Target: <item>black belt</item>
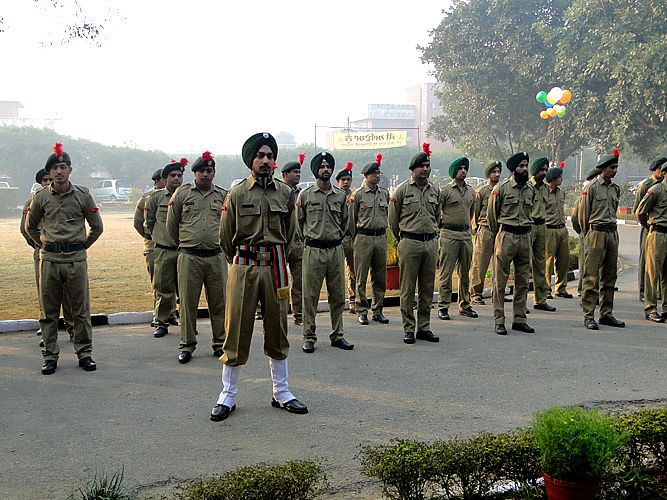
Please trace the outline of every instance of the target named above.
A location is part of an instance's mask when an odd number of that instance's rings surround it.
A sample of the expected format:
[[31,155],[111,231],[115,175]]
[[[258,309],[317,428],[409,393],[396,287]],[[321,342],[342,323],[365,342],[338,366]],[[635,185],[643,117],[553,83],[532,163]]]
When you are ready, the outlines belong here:
[[545,226],[549,229],[561,229],[565,227],[565,224],[563,223],[559,224],[548,224]]
[[384,235],[386,234],[386,230],[385,228],[379,229],[375,229],[357,228],[356,231],[359,234],[370,236],[377,236]]
[[533,221],[533,225],[541,225],[545,224],[545,219],[541,218],[534,218]]
[[199,249],[191,248],[187,248],[179,247],[178,251],[185,254],[194,255],[200,257],[210,257],[218,255],[222,252],[221,248],[210,250]]
[[656,232],[663,233],[667,233],[667,226],[663,226],[654,224],[652,225],[651,226],[651,230]]
[[521,235],[527,234],[531,232],[531,225],[521,226],[515,226],[504,224],[501,225],[501,230],[512,234]]
[[310,247],[326,249],[329,248],[334,248],[340,245],[343,242],[340,240],[322,240],[306,239],[305,244]]
[[177,251],[179,247],[175,246],[167,246],[156,243],[155,242],[155,246],[158,248],[166,250]]
[[44,243],[42,247],[44,251],[58,253],[65,253],[79,251],[86,249],[83,243]]
[[606,224],[591,224],[591,228],[595,231],[602,232],[612,233],[617,231],[617,227],[615,223],[608,223]]
[[460,232],[469,231],[470,227],[468,225],[448,224],[444,223],[439,226],[443,229],[445,229]]
[[423,241],[423,242],[432,240],[437,237],[437,233],[416,233],[405,231],[400,231],[400,237],[419,241]]

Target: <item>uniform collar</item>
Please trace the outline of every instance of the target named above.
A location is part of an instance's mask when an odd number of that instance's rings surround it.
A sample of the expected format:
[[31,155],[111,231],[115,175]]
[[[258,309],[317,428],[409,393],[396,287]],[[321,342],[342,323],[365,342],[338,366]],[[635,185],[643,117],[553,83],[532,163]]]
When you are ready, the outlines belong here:
[[[247,179],[248,189],[252,189],[256,184],[259,184],[255,178],[252,174],[250,174]],[[272,176],[271,179],[267,184],[267,188],[270,187],[276,188],[275,184],[276,180]]]
[[[364,181],[362,185],[364,192],[373,192],[365,181]],[[376,188],[375,192],[377,192],[379,189],[379,185],[377,185]]]
[[449,184],[449,186],[454,187],[456,187],[463,190],[464,192],[467,191],[468,187],[467,183],[464,182],[464,184],[463,188],[460,188],[454,179],[452,179],[452,180]]
[[[417,184],[415,180],[411,177],[408,180],[409,184],[414,185],[416,185]],[[430,189],[431,185],[430,181],[427,180],[427,183],[424,189]],[[417,187],[419,188],[418,184]]]
[[52,195],[56,195],[61,196],[66,195],[70,193],[74,190],[74,186],[72,182],[70,180],[69,182],[69,188],[67,191],[63,192],[62,193],[55,190],[52,183],[49,186],[50,192]]

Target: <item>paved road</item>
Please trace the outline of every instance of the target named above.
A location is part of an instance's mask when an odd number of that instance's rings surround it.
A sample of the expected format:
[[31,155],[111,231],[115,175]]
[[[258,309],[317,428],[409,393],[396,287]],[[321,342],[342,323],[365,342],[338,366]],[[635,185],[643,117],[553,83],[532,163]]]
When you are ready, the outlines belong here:
[[[190,365],[177,364],[177,334],[155,340],[145,326],[95,328],[95,356],[100,370],[88,374],[79,369],[65,337],[58,373],[47,378],[38,373],[41,362],[34,333],[0,335],[0,425],[4,434],[0,447],[0,498],[50,498],[66,496],[75,485],[99,472],[113,472],[124,467],[127,484],[145,494],[156,494],[179,482],[258,462],[323,457],[333,486],[345,496],[368,495],[368,481],[359,474],[356,457],[361,445],[385,443],[395,437],[431,440],[483,431],[502,431],[529,424],[532,412],[549,406],[590,402],[665,398],[667,391],[667,326],[645,322],[637,296],[635,269],[630,267],[620,279],[615,313],[629,325],[623,330],[604,327],[598,332],[585,331],[577,300],[555,299],[558,313],[533,312],[528,322],[538,330],[530,335],[511,332],[506,339],[493,334],[491,306],[480,307],[480,320],[455,317],[447,323],[434,319],[433,330],[442,337],[440,344],[403,345],[398,308],[387,310],[390,325],[360,327],[346,314],[347,336],[357,347],[348,353],[326,345],[328,315],[320,316],[317,329],[322,338],[314,355],[300,352],[300,331],[291,326],[290,382],[293,392],[310,407],[311,413],[301,417],[270,407],[271,389],[267,361],[261,353],[261,334],[257,332],[252,355],[241,376],[237,411],[224,423],[211,423],[207,417],[220,389],[220,364],[209,353],[210,326],[203,320],[199,326],[201,346]],[[630,263],[636,260],[637,227],[621,228],[621,253]]]

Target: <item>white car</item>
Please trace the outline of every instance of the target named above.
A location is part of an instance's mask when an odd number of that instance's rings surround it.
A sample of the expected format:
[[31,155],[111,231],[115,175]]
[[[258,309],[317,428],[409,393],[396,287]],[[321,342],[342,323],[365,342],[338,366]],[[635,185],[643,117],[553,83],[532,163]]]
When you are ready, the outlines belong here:
[[96,183],[91,190],[91,193],[96,201],[125,201],[129,200],[131,192],[131,185],[129,181],[124,179],[107,179]]
[[465,181],[467,185],[473,188],[475,188],[480,185],[485,183],[486,179],[478,177],[466,177]]
[[9,189],[11,187],[8,182],[2,181],[0,181],[0,189]]

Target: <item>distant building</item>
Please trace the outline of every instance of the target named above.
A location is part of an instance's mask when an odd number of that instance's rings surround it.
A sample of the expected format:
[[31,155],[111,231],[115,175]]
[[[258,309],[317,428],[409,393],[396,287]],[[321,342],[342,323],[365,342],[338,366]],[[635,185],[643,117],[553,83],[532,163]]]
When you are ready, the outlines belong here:
[[417,111],[417,118],[416,122],[421,131],[422,142],[429,142],[432,151],[442,151],[447,149],[451,149],[452,145],[448,142],[441,142],[432,137],[426,137],[426,133],[432,118],[444,114],[440,104],[434,93],[436,86],[434,83],[425,83],[406,89],[406,101],[416,107]]
[[0,118],[18,118],[18,110],[24,107],[21,102],[15,101],[0,101]]

